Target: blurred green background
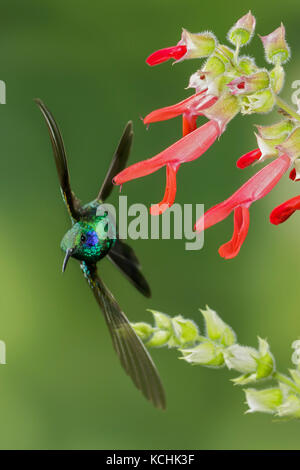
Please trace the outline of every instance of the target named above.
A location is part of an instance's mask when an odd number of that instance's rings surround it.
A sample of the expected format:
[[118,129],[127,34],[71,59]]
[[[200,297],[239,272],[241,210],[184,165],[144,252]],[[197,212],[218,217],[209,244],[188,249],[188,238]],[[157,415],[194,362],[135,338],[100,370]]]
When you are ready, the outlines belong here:
[[[75,261],[71,261],[65,276],[61,274],[62,253],[58,244],[70,224],[60,196],[49,139],[45,125],[32,98],[39,97],[50,107],[62,128],[69,159],[73,188],[84,202],[95,197],[125,123],[130,119],[134,121],[135,139],[131,163],[152,156],[179,138],[181,125],[180,119],[153,125],[147,133],[140,118],[152,110],[179,101],[190,94],[184,90],[191,73],[198,68],[194,60],[173,67],[168,63],[152,69],[145,65],[145,57],[154,50],[177,43],[182,25],[192,31],[213,30],[222,42],[234,22],[251,8],[257,19],[257,33],[266,35],[284,21],[294,58],[288,64],[284,96],[290,100],[292,80],[300,79],[299,30],[299,0],[237,2],[230,0],[213,2],[166,0],[114,2],[66,0],[22,1],[0,1],[1,30],[0,37],[1,78],[7,84],[7,104],[0,106],[1,134],[1,229],[0,338],[7,344],[7,365],[0,366],[0,448],[101,449],[278,449],[299,448],[299,422],[274,423],[268,415],[245,415],[244,393],[230,383],[228,371],[192,367],[177,359],[175,351],[152,350],[167,392],[168,408],[164,413],[153,409],[134,387],[119,365],[101,314]],[[184,241],[149,240],[132,242],[141,259],[153,291],[153,298],[149,301],[140,296],[105,259],[100,266],[103,277],[132,321],[151,320],[146,308],[151,307],[174,315],[179,313],[200,321],[198,309],[208,303],[236,330],[240,343],[256,346],[256,335],[268,338],[281,370],[290,366],[291,344],[300,334],[299,295],[299,244],[300,216],[296,215],[284,225],[275,228],[268,221],[269,211],[283,200],[298,194],[299,188],[285,178],[271,195],[252,206],[250,232],[237,259],[225,261],[218,256],[217,248],[232,236],[232,218],[206,231],[204,249],[198,252],[184,251]],[[238,157],[256,146],[252,124],[270,122],[275,116],[239,117],[203,158],[181,167],[178,177],[177,203],[205,203],[207,208],[229,196],[254,170],[238,170],[234,164]],[[129,203],[140,202],[147,204],[161,200],[165,178],[164,170],[127,184],[123,188]],[[264,65],[263,51],[257,35],[245,53],[255,54],[259,65]],[[111,201],[117,201],[116,190]]]

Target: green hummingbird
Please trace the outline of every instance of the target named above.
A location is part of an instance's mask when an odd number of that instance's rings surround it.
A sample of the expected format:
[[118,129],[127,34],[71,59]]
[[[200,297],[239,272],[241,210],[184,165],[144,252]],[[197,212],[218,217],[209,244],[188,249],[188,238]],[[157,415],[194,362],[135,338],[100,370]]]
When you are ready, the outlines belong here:
[[97,263],[106,256],[112,261],[143,295],[149,298],[151,294],[149,286],[141,271],[139,262],[132,248],[119,239],[114,223],[103,205],[113,188],[112,181],[115,175],[126,166],[132,144],[133,134],[132,121],[127,124],[96,199],[85,205],[81,204],[71,189],[66,154],[62,137],[58,126],[51,113],[40,99],[35,100],[43,115],[49,132],[62,195],[71,219],[72,226],[62,239],[61,247],[65,253],[62,269],[64,273],[70,256],[79,260],[82,271],[103,313],[112,338],[113,345],[120,360],[121,364],[136,386],[153,405],[164,410],[166,406],[165,393],[157,370],[148,352],[141,341],[132,328],[129,321],[112,294],[104,284],[97,272]]

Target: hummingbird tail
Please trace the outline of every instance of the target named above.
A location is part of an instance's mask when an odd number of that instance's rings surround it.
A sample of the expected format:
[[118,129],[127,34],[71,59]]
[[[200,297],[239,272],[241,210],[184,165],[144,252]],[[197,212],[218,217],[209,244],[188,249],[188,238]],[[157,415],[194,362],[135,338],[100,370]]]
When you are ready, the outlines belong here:
[[94,293],[96,299],[102,310],[113,341],[113,345],[119,357],[121,364],[126,372],[131,378],[135,385],[154,406],[162,409],[166,409],[166,402],[164,390],[156,367],[149,354],[139,337],[135,333],[129,321],[125,315],[121,310],[115,299],[97,274],[96,266],[90,266],[83,262],[81,267]]

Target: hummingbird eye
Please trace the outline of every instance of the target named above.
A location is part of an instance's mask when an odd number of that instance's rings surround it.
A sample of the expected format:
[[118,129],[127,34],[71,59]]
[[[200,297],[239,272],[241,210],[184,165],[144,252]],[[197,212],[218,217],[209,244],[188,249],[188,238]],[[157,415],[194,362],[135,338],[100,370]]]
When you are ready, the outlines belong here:
[[86,236],[83,234],[82,234],[80,239],[81,243],[84,243],[86,240]]

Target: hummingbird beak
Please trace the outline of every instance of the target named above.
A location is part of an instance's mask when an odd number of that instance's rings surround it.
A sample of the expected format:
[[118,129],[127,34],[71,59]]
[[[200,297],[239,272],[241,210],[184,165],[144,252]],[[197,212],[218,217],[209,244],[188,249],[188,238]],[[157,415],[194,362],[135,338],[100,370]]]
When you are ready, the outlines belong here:
[[75,249],[68,249],[66,252],[66,254],[64,259],[62,268],[62,272],[66,272],[65,271],[69,258],[71,257],[74,250]]

